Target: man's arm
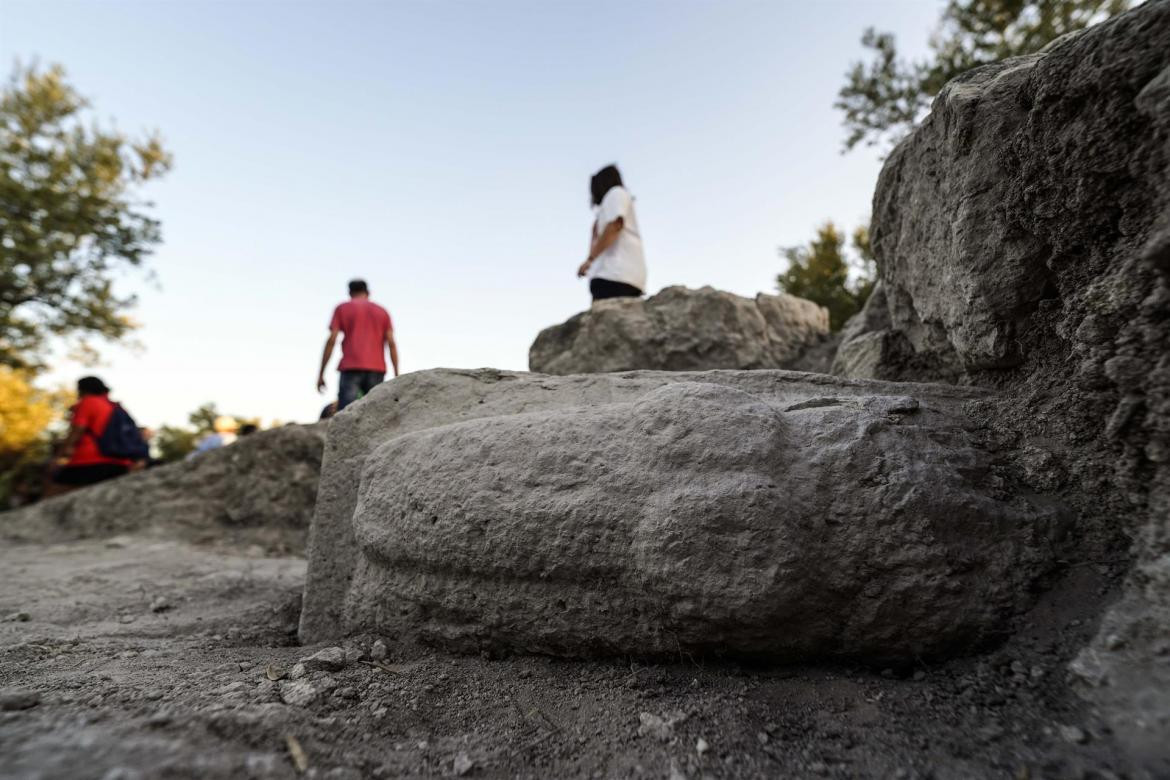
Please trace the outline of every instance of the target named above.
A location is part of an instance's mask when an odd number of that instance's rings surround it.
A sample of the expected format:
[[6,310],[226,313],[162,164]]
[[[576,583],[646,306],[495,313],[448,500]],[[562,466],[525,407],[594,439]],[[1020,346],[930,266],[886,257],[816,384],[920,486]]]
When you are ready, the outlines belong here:
[[324,350],[317,382],[317,388],[319,393],[323,393],[326,387],[325,376],[325,372],[333,352],[339,331],[337,328],[331,328],[330,334],[325,344]]
[[578,277],[584,276],[595,259],[606,251],[616,241],[624,226],[624,220],[621,216],[609,223],[594,241],[587,259],[578,269]]
[[386,330],[385,339],[389,352],[395,378],[399,375],[399,361],[395,338],[392,327]]
[[72,456],[76,446],[87,431],[86,427],[76,424],[72,424],[69,433],[58,449],[57,458],[63,461],[68,461]]

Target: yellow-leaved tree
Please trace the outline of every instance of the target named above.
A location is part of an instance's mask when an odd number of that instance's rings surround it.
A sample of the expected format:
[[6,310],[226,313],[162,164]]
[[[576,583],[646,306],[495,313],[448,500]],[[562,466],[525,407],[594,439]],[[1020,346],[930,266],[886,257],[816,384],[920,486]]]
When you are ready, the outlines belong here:
[[28,372],[0,365],[0,509],[19,502],[24,493],[39,491],[40,475],[51,453],[53,428],[62,420],[74,398],[73,393],[67,390],[46,391],[35,387]]

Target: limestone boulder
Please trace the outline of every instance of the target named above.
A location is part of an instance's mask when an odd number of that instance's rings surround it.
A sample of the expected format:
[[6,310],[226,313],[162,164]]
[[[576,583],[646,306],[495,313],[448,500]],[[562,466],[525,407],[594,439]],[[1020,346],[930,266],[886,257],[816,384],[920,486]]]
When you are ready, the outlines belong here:
[[0,513],[0,538],[12,541],[52,542],[132,533],[198,542],[222,543],[235,547],[254,543],[278,552],[303,552],[316,495],[324,442],[323,426],[290,425],[237,439],[236,443],[187,460],[123,476],[25,507]]
[[879,378],[882,369],[889,361],[890,324],[883,285],[879,280],[875,285],[869,297],[860,311],[849,319],[841,330],[837,348],[830,369],[831,374],[848,378]]
[[804,356],[829,339],[828,310],[810,301],[786,294],[757,296],[754,300],[706,287],[696,290],[674,285],[647,299],[612,299],[597,302],[588,310],[540,333],[529,351],[529,368],[535,372],[558,375],[644,370],[686,370],[796,368]]
[[656,372],[560,377],[490,372],[434,371],[408,375],[380,387],[332,422],[312,539],[301,637],[309,642],[353,632],[374,631],[462,650],[504,649],[575,656],[722,654],[781,660],[840,658],[902,660],[968,651],[998,636],[1030,602],[1031,585],[1050,568],[1069,519],[1059,503],[1012,484],[985,449],[962,406],[986,396],[979,390],[845,380],[779,371]]
[[945,379],[997,387],[1002,400],[988,404],[984,418],[1003,444],[1034,453],[1024,470],[1033,483],[1057,488],[1083,519],[1073,565],[1132,556],[1138,563],[1096,638],[1075,663],[1086,694],[1154,776],[1170,776],[1170,669],[1170,591],[1166,577],[1170,532],[1170,1],[1153,0],[1076,35],[1065,36],[1040,53],[976,68],[943,88],[925,121],[888,157],[877,186],[870,234],[884,292],[873,313],[842,341],[834,370],[846,375],[917,380]]

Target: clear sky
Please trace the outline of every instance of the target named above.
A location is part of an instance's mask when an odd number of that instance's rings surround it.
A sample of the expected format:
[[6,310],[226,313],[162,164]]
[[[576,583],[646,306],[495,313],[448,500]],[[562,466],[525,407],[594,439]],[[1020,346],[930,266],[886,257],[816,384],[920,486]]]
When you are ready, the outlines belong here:
[[[893,30],[909,54],[920,53],[941,9],[942,0],[592,0],[349,2],[0,0],[0,62],[62,63],[101,121],[133,134],[157,127],[175,157],[174,171],[145,190],[163,224],[164,242],[150,262],[156,281],[128,273],[121,289],[139,292],[140,350],[105,348],[99,373],[142,424],[181,423],[198,404],[214,400],[222,411],[286,420],[312,420],[325,401],[313,388],[331,309],[345,298],[345,281],[360,275],[394,318],[404,372],[442,366],[526,369],[528,347],[539,330],[588,306],[588,292],[574,271],[586,254],[589,226],[588,177],[602,165],[617,161],[636,202],[647,254],[650,292],[672,284],[715,287],[746,295],[774,291],[778,247],[805,242],[826,218],[850,228],[866,220],[880,162],[871,150],[841,155],[842,129],[832,103],[867,25]],[[51,381],[72,381],[82,369],[57,357]]]

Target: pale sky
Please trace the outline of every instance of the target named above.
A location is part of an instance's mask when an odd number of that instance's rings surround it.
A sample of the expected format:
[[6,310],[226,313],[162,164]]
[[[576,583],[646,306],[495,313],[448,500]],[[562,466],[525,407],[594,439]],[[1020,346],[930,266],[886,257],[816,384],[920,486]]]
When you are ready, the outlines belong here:
[[139,292],[140,351],[103,347],[103,365],[85,370],[56,354],[48,382],[69,382],[88,371],[102,376],[141,424],[184,423],[189,410],[212,400],[225,412],[289,421],[312,421],[326,400],[313,387],[330,314],[351,277],[363,277],[393,316],[404,370],[484,366],[525,371],[528,347],[539,331],[587,307],[590,296],[574,272],[588,250],[588,177],[606,163],[617,162],[635,199],[647,254],[650,292],[675,284],[714,287],[749,296],[775,290],[779,247],[806,242],[827,218],[849,229],[867,220],[880,160],[869,149],[841,155],[844,132],[832,103],[868,24],[893,31],[908,54],[920,54],[941,10],[943,0],[691,0],[558,1],[265,2],[0,0],[0,62],[62,63],[101,121],[133,134],[157,127],[176,160],[172,173],[144,190],[163,226],[164,242],[148,263],[157,281],[128,272],[121,288]]

